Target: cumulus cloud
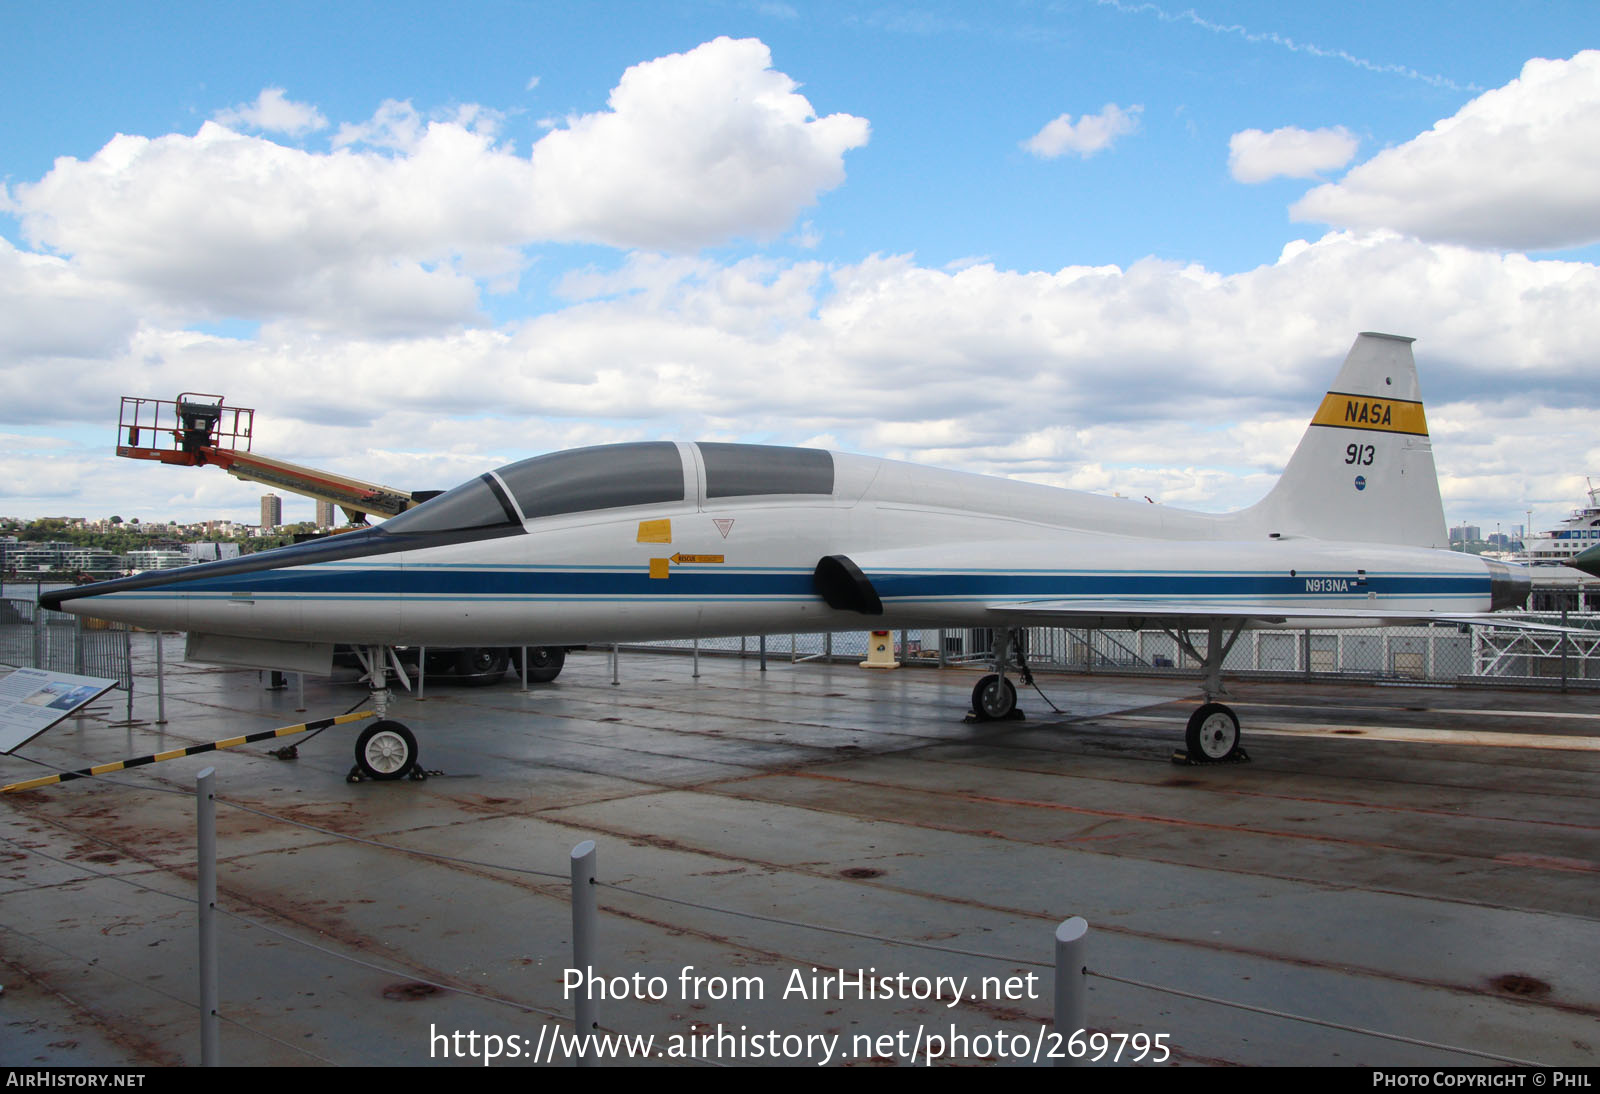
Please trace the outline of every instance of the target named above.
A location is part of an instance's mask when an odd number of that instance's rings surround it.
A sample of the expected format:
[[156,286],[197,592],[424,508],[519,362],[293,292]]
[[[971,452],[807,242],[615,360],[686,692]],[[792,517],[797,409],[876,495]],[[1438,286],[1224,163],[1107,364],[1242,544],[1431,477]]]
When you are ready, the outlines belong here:
[[1314,178],[1325,172],[1343,167],[1354,157],[1359,144],[1358,139],[1342,126],[1307,131],[1291,125],[1268,132],[1252,128],[1233,134],[1229,142],[1229,169],[1234,180],[1247,183],[1263,182],[1277,177]]
[[61,258],[18,250],[8,241],[0,237],[0,348],[0,384],[7,360],[41,354],[62,359],[107,357],[125,349],[137,323],[126,292],[120,286],[94,281]]
[[1361,229],[1388,228],[1430,240],[1517,250],[1576,247],[1600,240],[1600,51],[1585,51],[1568,60],[1533,59],[1506,86],[1484,93],[1432,129],[1353,168],[1341,181],[1316,187],[1290,208],[1295,219]]
[[357,144],[386,149],[405,154],[414,153],[426,131],[426,121],[411,102],[390,99],[383,102],[369,119],[354,123],[341,123],[332,140],[333,149],[340,150]]
[[1114,103],[1107,103],[1099,114],[1083,115],[1075,123],[1070,114],[1063,114],[1048,123],[1036,134],[1020,146],[1042,159],[1052,159],[1070,153],[1086,159],[1107,148],[1118,138],[1137,130],[1143,106],[1136,104],[1125,109]]
[[[409,157],[312,154],[207,122],[193,138],[174,135],[153,139],[119,134],[89,161],[62,159],[38,184],[17,188],[24,233],[31,243],[71,257],[73,266],[91,278],[118,283],[168,317],[297,317],[318,328],[355,328],[399,334],[475,319],[478,293],[471,275],[498,272],[519,262],[487,203],[516,194],[512,160],[486,155],[488,140],[455,126],[430,127]],[[426,185],[445,180],[470,183],[470,195]]]
[[284,88],[271,87],[263,89],[253,103],[239,105],[219,112],[213,117],[224,126],[249,128],[296,137],[325,128],[329,122],[313,105],[289,100]]
[[759,41],[721,38],[687,53],[672,55],[629,68],[608,99],[609,110],[576,118],[540,139],[532,153],[534,184],[526,210],[546,238],[596,241],[621,246],[687,250],[740,235],[774,236],[820,193],[844,181],[843,154],[868,142],[867,121],[844,113],[818,118],[791,78],[772,69],[769,49]]
[[[63,157],[39,183],[16,186],[11,204],[30,243],[66,257],[88,277],[126,285],[166,318],[240,317],[301,322],[314,328],[400,336],[480,321],[480,283],[503,289],[514,281],[528,243],[562,241],[689,251],[742,236],[775,236],[844,176],[843,155],[868,139],[868,122],[842,113],[819,119],[789,77],[775,70],[762,42],[725,39],[629,68],[611,95],[607,110],[576,117],[547,134],[526,158],[495,142],[498,114],[472,105],[443,118],[425,118],[409,102],[385,102],[368,122],[340,126],[327,153],[292,148],[209,121],[193,136],[117,136],[87,161]],[[270,89],[253,106],[234,111],[260,119],[288,103]]]
[[[1258,499],[1281,468],[1357,331],[1413,334],[1452,518],[1472,502],[1473,484],[1497,500],[1519,487],[1530,503],[1572,504],[1560,489],[1574,461],[1599,457],[1590,427],[1600,396],[1591,378],[1592,340],[1586,318],[1600,308],[1600,266],[1540,260],[1395,236],[1339,232],[1286,247],[1277,262],[1233,275],[1161,260],[1016,273],[982,263],[951,269],[925,267],[908,256],[875,256],[850,264],[636,254],[615,271],[574,272],[561,282],[562,306],[517,323],[387,339],[316,336],[300,328],[265,329],[257,339],[230,339],[146,324],[89,360],[17,354],[0,373],[0,404],[10,421],[33,421],[70,409],[103,422],[108,391],[226,390],[231,402],[260,408],[258,450],[399,486],[444,487],[494,465],[550,448],[642,438],[724,437],[799,444],[823,435],[847,449],[1211,509],[1237,508]],[[332,414],[322,377],[341,376],[341,402]],[[102,489],[86,469],[79,483],[87,500]]]
[[[128,512],[128,499],[170,490],[148,518],[212,515],[225,503],[249,519],[260,491],[216,473],[107,472],[104,445],[72,450],[26,441],[41,421],[104,429],[111,394],[223,389],[232,403],[258,408],[258,451],[398,486],[444,488],[490,466],[548,449],[643,438],[698,437],[813,443],[1217,510],[1253,503],[1277,474],[1357,331],[1414,335],[1450,516],[1492,520],[1531,504],[1571,505],[1571,467],[1595,463],[1592,316],[1600,310],[1600,267],[1467,247],[1391,231],[1346,230],[1288,244],[1276,262],[1233,274],[1151,258],[1127,265],[1010,272],[977,255],[932,268],[901,254],[837,264],[756,257],[722,260],[698,248],[728,236],[792,230],[796,213],[842,177],[843,156],[869,136],[861,118],[819,117],[758,43],[722,40],[628,69],[603,110],[562,121],[525,156],[499,143],[495,113],[470,106],[435,116],[397,100],[330,136],[326,152],[295,148],[212,121],[192,136],[118,136],[87,161],[67,159],[8,203],[34,250],[0,242],[0,423],[10,423],[0,490],[12,511]],[[551,303],[542,313],[497,325],[480,315],[480,293],[521,271],[526,244],[555,238],[651,247],[604,269],[551,270]],[[217,315],[258,318],[259,329],[230,337],[188,328]],[[1090,126],[1066,118],[1057,155],[1090,145]],[[337,406],[328,400],[327,376],[341,378]]]

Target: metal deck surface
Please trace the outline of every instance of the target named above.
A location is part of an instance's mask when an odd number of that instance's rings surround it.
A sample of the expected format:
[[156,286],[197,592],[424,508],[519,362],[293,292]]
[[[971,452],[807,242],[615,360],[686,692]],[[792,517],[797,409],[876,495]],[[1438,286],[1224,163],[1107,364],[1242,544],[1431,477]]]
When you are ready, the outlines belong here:
[[[1466,689],[1233,683],[1250,764],[1174,766],[1195,685],[1181,680],[1040,676],[1063,716],[1025,690],[1026,721],[964,725],[973,669],[870,671],[847,665],[702,658],[696,680],[687,656],[623,652],[618,687],[604,652],[574,653],[556,684],[467,688],[430,680],[424,700],[397,698],[390,711],[418,732],[427,781],[346,783],[357,724],[327,731],[286,762],[250,746],[0,797],[0,1064],[179,1064],[199,1062],[192,780],[205,765],[217,768],[223,1061],[232,1064],[480,1064],[483,1045],[552,1054],[548,1013],[572,1014],[562,983],[572,937],[566,878],[571,847],[595,839],[602,891],[601,974],[661,978],[664,998],[603,1001],[604,1029],[656,1037],[648,1052],[719,1050],[684,1035],[723,1032],[722,1062],[770,1062],[767,1052],[833,1044],[833,1063],[904,1063],[937,1032],[965,1062],[1005,1063],[1050,1025],[1053,929],[1072,914],[1089,920],[1088,1024],[1104,1033],[1163,1034],[1174,1063],[1475,1065],[1482,1059],[1333,1027],[1350,1026],[1551,1065],[1596,1065],[1600,1051],[1600,706],[1593,696]],[[168,637],[167,726],[154,726],[153,637],[136,636],[136,724],[125,726],[118,692],[19,751],[68,769],[339,714],[364,698],[355,683],[310,681],[302,714],[295,690],[265,691],[256,674],[174,663],[182,641]],[[839,994],[840,975],[969,978],[961,998],[812,998],[819,981]],[[1309,1025],[1121,982],[1129,979],[1331,1022]],[[5,783],[45,773],[20,757],[0,757]],[[737,978],[747,999],[710,998]]]

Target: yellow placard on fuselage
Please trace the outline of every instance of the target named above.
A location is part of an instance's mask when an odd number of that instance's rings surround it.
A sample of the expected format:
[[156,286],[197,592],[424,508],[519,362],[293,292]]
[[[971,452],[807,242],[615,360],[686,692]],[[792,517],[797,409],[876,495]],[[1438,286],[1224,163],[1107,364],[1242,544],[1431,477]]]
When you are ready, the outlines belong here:
[[1424,436],[1428,434],[1422,402],[1380,398],[1336,392],[1328,392],[1313,419],[1311,425],[1360,429]]
[[641,543],[672,543],[671,518],[639,521],[636,542]]

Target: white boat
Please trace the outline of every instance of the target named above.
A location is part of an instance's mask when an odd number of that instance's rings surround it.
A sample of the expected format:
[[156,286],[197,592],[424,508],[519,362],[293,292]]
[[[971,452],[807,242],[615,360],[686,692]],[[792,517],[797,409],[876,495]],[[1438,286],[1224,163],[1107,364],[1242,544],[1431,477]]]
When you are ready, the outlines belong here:
[[1544,566],[1563,565],[1583,552],[1600,544],[1600,503],[1597,499],[1597,490],[1588,479],[1588,505],[1574,510],[1558,527],[1538,534],[1524,537],[1522,552],[1511,556],[1511,560],[1529,565]]

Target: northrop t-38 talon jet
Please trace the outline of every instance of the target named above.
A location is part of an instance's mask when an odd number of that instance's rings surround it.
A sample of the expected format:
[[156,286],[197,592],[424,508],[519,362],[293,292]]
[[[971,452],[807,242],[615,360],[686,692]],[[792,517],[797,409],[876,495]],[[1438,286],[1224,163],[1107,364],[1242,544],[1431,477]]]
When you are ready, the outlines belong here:
[[[1207,700],[1189,721],[1186,744],[1195,760],[1228,760],[1239,750],[1239,720],[1220,702],[1222,660],[1243,629],[1363,626],[1422,621],[1485,622],[1484,613],[1523,605],[1530,583],[1522,568],[1451,552],[1409,337],[1360,334],[1276,486],[1258,505],[1232,514],[1210,515],[1021,482],[820,450],[719,443],[646,442],[586,448],[534,457],[489,472],[372,529],[235,559],[46,593],[45,607],[189,633],[190,659],[327,673],[335,643],[369,648],[367,667],[383,714],[384,646],[544,646],[745,634],[909,627],[989,627],[996,634],[995,667],[974,689],[972,710],[980,718],[1006,718],[1016,706],[1013,633],[1027,625],[1168,629],[1203,667]],[[369,726],[357,747],[358,764],[372,776],[398,778],[415,764],[416,741],[398,722]]]

